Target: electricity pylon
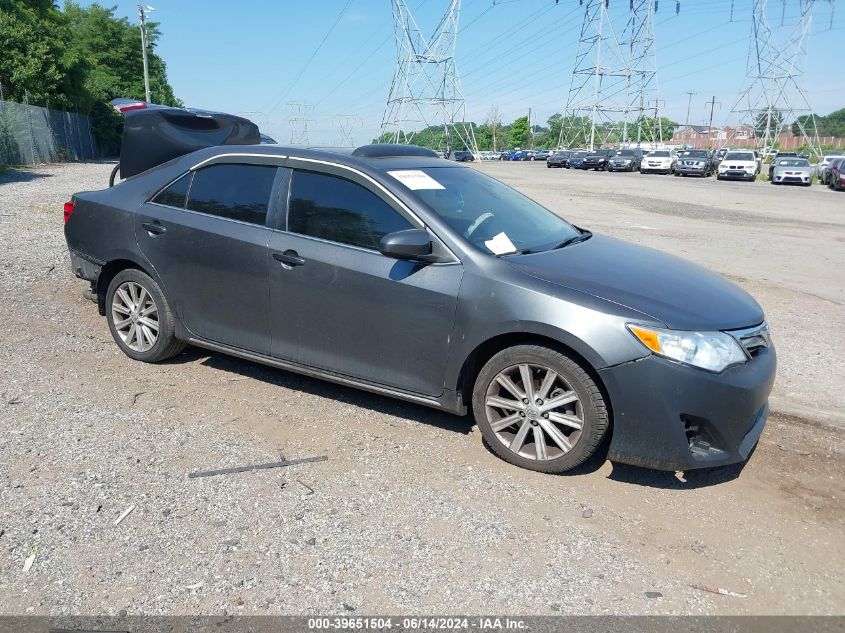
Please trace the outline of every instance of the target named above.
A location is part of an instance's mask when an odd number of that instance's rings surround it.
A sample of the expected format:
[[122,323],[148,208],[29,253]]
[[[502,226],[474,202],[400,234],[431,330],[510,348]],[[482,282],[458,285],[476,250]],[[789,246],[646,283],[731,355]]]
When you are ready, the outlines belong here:
[[[657,9],[657,0],[631,0],[629,17],[623,36],[623,42],[626,49],[630,71],[629,106],[628,115],[634,118],[632,122],[624,120],[622,140],[625,144],[635,142],[638,146],[642,141],[663,142],[663,135],[659,107],[661,102],[659,98],[654,29],[654,15]],[[677,2],[676,11],[681,6]]]
[[363,121],[359,116],[350,114],[340,114],[335,116],[335,123],[340,132],[340,137],[338,143],[338,147],[355,147],[354,134],[354,130],[363,126]]
[[418,130],[442,125],[446,150],[467,149],[475,155],[478,151],[472,126],[465,121],[466,113],[465,101],[461,88],[455,61],[455,49],[461,4],[461,0],[449,0],[447,9],[431,36],[427,38],[423,35],[405,0],[392,0],[392,6],[397,53],[397,64],[381,127],[382,134],[387,134],[391,143],[411,143]]
[[[624,24],[621,29],[616,29],[610,13],[610,0],[578,0],[584,8],[584,17],[559,142],[561,146],[584,142],[593,150],[595,146],[612,143],[639,144],[645,141],[662,141],[662,129],[660,124],[656,53],[654,30],[654,16],[658,8],[658,0],[629,0],[618,5],[628,5]],[[680,12],[680,0],[675,0],[675,13]]]
[[629,118],[632,75],[630,61],[616,32],[608,12],[609,1],[605,0],[581,0],[585,10],[578,47],[558,145],[568,147],[585,142],[591,151],[596,146],[619,140],[625,132]]
[[289,145],[310,145],[308,124],[310,123],[310,116],[313,111],[313,105],[305,102],[295,102],[291,101],[286,104],[286,108],[289,113],[289,122],[290,130]]
[[[790,26],[785,23],[786,0],[781,5],[780,20],[786,34],[785,38],[773,29],[767,13],[771,0],[752,0],[752,28],[747,61],[747,79],[728,116],[738,123],[723,144],[730,145],[738,138],[738,133],[752,132],[756,148],[767,148],[773,145],[785,124],[790,126],[795,123],[804,142],[817,156],[821,151],[816,122],[805,91],[800,85],[807,42],[812,24],[814,5],[822,0],[789,0],[798,9],[797,20]],[[824,0],[832,6],[835,0]]]

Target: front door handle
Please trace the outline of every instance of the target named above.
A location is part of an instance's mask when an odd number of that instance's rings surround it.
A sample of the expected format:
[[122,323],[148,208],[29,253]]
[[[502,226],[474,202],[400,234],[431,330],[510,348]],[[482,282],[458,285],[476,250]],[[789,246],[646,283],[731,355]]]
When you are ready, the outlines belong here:
[[289,249],[282,253],[274,252],[273,257],[275,260],[289,266],[300,266],[305,264],[306,260],[298,255],[298,254],[295,250]]
[[162,234],[166,232],[166,227],[161,224],[157,222],[151,223],[142,223],[142,227],[147,231],[152,234],[158,235]]

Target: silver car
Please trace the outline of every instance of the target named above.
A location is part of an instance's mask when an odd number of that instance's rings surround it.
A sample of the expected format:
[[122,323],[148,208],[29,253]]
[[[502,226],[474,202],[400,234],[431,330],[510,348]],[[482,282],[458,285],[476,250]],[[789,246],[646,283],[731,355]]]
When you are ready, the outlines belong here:
[[782,158],[776,160],[772,174],[771,181],[772,184],[799,184],[805,186],[810,186],[813,174],[813,169],[807,159],[801,158]]

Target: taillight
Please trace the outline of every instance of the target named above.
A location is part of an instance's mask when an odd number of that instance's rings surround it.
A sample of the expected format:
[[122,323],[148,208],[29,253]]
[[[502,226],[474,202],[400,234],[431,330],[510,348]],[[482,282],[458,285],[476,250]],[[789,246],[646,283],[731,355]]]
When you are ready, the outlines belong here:
[[64,203],[64,222],[67,222],[74,211],[75,207],[75,204],[72,200]]

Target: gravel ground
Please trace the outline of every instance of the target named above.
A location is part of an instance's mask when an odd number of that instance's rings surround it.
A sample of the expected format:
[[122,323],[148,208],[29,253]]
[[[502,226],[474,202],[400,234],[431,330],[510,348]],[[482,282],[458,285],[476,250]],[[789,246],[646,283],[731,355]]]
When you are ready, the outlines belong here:
[[[843,432],[820,417],[774,414],[749,465],[677,476],[592,460],[575,475],[552,477],[513,468],[486,451],[472,421],[194,349],[155,367],[132,362],[118,351],[94,305],[80,297],[85,286],[71,275],[61,228],[61,205],[72,192],[105,184],[110,164],[69,164],[0,175],[0,289],[3,299],[0,347],[0,614],[67,614],[310,613],[717,614],[841,614],[845,598],[843,520]],[[778,394],[829,412],[842,404],[841,337],[829,335],[842,323],[842,203],[821,190],[740,189],[738,185],[620,174],[571,174],[529,165],[482,166],[586,226],[683,254],[731,276],[757,295],[771,315],[784,367],[803,346],[818,355],[812,363],[780,372]],[[254,473],[188,480],[190,471],[326,454],[328,461]],[[811,201],[814,228],[807,228],[768,205],[785,199]],[[746,598],[719,596],[693,588],[693,584],[714,585],[747,594]],[[603,178],[618,178],[626,187],[605,188]],[[807,249],[813,229],[819,231],[819,248]],[[732,206],[733,197],[746,201],[748,211]]]

